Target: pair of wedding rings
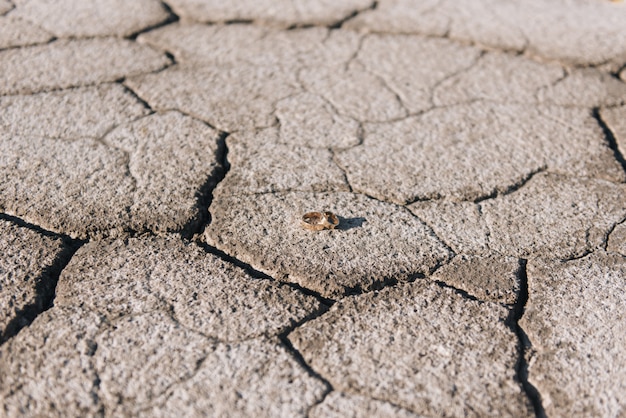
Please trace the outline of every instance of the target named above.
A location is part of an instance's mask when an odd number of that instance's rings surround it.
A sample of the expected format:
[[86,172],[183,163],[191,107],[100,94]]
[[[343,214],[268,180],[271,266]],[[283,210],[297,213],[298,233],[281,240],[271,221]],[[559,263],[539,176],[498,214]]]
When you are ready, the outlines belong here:
[[326,229],[334,229],[339,223],[338,217],[331,212],[326,211],[324,212],[309,212],[303,215],[301,221],[301,225],[306,229],[313,231],[318,231]]

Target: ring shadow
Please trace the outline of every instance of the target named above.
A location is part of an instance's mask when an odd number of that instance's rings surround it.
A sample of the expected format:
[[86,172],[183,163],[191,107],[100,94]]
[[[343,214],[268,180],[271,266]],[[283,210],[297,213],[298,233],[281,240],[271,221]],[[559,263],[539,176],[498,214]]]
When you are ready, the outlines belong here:
[[348,230],[354,228],[362,227],[363,223],[366,222],[366,219],[362,217],[348,218],[346,218],[339,216],[336,217],[339,219],[339,225],[334,229],[341,230]]

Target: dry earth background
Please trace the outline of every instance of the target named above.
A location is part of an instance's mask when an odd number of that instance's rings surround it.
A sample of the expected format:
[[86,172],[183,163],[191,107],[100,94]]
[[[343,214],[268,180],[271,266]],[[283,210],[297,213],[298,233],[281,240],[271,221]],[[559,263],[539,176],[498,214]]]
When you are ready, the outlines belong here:
[[[385,417],[476,416],[625,417],[626,401],[626,4],[601,0],[292,0],[86,0],[0,0],[0,416],[236,416]],[[305,211],[328,209],[340,216],[339,230],[312,233],[297,224]]]

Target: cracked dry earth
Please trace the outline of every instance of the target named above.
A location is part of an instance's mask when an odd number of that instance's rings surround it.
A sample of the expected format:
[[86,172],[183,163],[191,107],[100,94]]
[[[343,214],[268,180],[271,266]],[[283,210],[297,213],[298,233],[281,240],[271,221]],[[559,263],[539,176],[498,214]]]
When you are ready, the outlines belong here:
[[[213,0],[0,0],[0,416],[165,416],[455,417],[476,416],[624,417],[626,413],[626,37],[626,3],[603,0],[420,0],[237,0],[228,2]],[[312,232],[299,227],[303,212],[331,209],[341,220],[337,230]]]

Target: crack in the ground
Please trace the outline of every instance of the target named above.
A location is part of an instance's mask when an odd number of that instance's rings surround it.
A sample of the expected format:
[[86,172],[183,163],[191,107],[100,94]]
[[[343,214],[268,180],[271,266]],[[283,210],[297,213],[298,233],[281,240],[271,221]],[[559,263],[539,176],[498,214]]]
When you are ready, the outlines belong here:
[[41,235],[61,239],[63,246],[61,250],[50,265],[43,269],[42,273],[34,279],[36,296],[35,301],[17,312],[15,317],[9,322],[4,330],[0,335],[0,345],[17,335],[21,330],[31,324],[37,316],[51,308],[55,297],[56,287],[61,273],[68,264],[77,250],[86,242],[73,239],[66,235],[55,233],[45,230],[37,225],[31,224],[17,217],[5,214],[0,214],[0,219],[8,221],[20,227],[29,229]]
[[582,252],[578,254],[569,256],[569,257],[560,258],[557,260],[564,263],[566,262],[583,259],[593,253],[594,253],[593,249],[586,248],[583,252]]
[[431,106],[429,109],[426,109],[419,113],[424,113],[429,110],[432,110],[442,106],[436,105],[436,98],[437,92],[442,85],[447,81],[464,73],[470,71],[480,63],[485,55],[487,55],[487,50],[480,50],[477,56],[465,67],[445,76],[430,87],[430,93],[429,102]]
[[597,122],[603,132],[608,146],[612,151],[617,162],[621,165],[622,169],[626,172],[626,160],[624,156],[618,146],[616,138],[613,132],[608,125],[601,116],[600,112],[600,108],[597,107],[592,109],[592,116]]
[[[123,79],[123,80],[117,83],[118,84],[124,89],[124,91],[130,95],[146,109],[151,113],[148,114],[152,114],[156,112],[155,111],[149,103],[138,95],[136,92],[125,84],[124,83],[125,79]],[[172,57],[171,59],[174,64],[175,62]]]
[[[210,214],[208,209],[213,199],[213,193],[218,184],[225,178],[230,168],[230,164],[228,161],[228,148],[226,144],[226,139],[231,133],[222,131],[202,119],[178,110],[173,108],[173,110],[194,120],[197,121],[218,132],[216,156],[217,164],[209,175],[207,179],[196,191],[195,195],[197,214],[185,224],[179,232],[183,238],[190,239],[195,235],[201,233],[204,228],[210,221]],[[138,190],[138,181],[130,168],[130,164],[132,159],[131,155],[128,151],[121,149],[106,142],[106,136],[119,126],[115,126],[107,131],[98,141],[107,146],[118,150],[124,153],[126,157],[126,173],[133,181],[135,194]],[[139,117],[127,123],[132,123],[156,113],[149,103],[143,99],[130,87],[124,84],[122,79],[120,83],[126,91],[130,94],[147,109],[151,111],[149,114]],[[133,237],[133,233],[137,233],[152,232],[150,231],[137,231],[127,230]],[[132,205],[127,210],[130,214]]]
[[343,177],[343,179],[348,188],[349,192],[354,193],[354,190],[349,180],[348,176],[347,171],[343,165],[338,161],[335,149],[333,148],[328,148],[329,153],[330,151],[332,161],[335,165],[341,172]]
[[464,299],[474,301],[480,304],[487,303],[487,302],[462,289],[458,288],[447,283],[443,280],[439,279],[440,280],[432,280],[436,285],[442,288],[446,288],[451,290],[455,293],[460,296]]
[[55,36],[51,36],[51,38],[47,40],[46,41],[33,43],[17,45],[2,47],[4,48],[0,48],[0,53],[6,51],[22,49],[33,47],[41,46],[53,43],[59,40],[60,39]]
[[192,219],[182,228],[181,235],[185,238],[191,238],[195,235],[200,234],[211,221],[211,216],[209,209],[214,198],[214,193],[217,186],[224,180],[230,169],[230,164],[228,160],[228,149],[226,140],[231,133],[220,131],[217,140],[218,145],[216,154],[218,163],[205,182],[196,192],[196,202],[197,216]]
[[477,198],[473,200],[474,203],[479,204],[484,201],[487,200],[503,197],[513,193],[525,186],[528,182],[532,180],[535,175],[542,173],[548,170],[548,166],[544,165],[531,171],[525,176],[518,181],[509,185],[504,189],[500,190],[496,188],[493,192],[487,195]]
[[358,16],[364,12],[375,10],[378,6],[378,1],[373,1],[366,7],[361,9],[357,9],[353,11],[349,14],[341,19],[327,26],[331,30],[341,29],[345,23],[356,18]]
[[626,61],[623,65],[615,69],[615,71],[611,72],[611,75],[618,80],[622,82],[626,82],[626,76],[623,80],[621,76],[620,78],[621,73],[625,72],[626,70]]
[[226,262],[242,269],[252,278],[267,280],[291,288],[316,299],[323,305],[329,308],[336,302],[334,299],[326,298],[317,292],[302,286],[296,283],[279,280],[274,278],[267,274],[255,269],[255,268],[233,256],[230,255],[219,249],[208,244],[196,237],[194,241],[196,244],[206,252],[216,256]]
[[515,333],[518,339],[518,358],[516,366],[516,377],[526,395],[533,407],[536,417],[541,418],[546,418],[545,410],[542,404],[542,398],[536,387],[530,383],[528,369],[529,365],[526,356],[531,344],[525,332],[522,328],[519,323],[525,312],[526,305],[529,297],[529,288],[527,272],[528,259],[520,259],[519,280],[519,284],[520,288],[517,300],[505,322]]
[[608,243],[611,235],[617,226],[624,224],[626,221],[626,217],[613,224],[610,228],[606,233],[603,239],[603,241],[600,245],[600,247],[606,251],[608,250]]
[[327,310],[317,313],[302,321],[286,330],[277,336],[283,347],[300,366],[313,378],[321,382],[326,387],[320,398],[317,402],[309,406],[304,416],[309,416],[312,409],[316,406],[324,402],[326,398],[334,389],[331,383],[319,373],[312,368],[306,361],[301,353],[296,349],[288,338],[288,335],[303,324],[323,315]]
[[127,36],[126,39],[132,40],[136,40],[139,35],[158,29],[159,29],[176,22],[180,20],[179,16],[173,12],[172,8],[165,2],[161,0],[161,6],[166,12],[168,16],[162,21],[153,25],[143,28]]
[[[21,90],[14,92],[4,93],[6,92],[0,92],[0,98],[4,97],[23,96],[32,96],[40,94],[60,92],[82,88],[97,87],[105,84],[118,83],[131,90],[129,86],[123,84],[127,78],[137,77],[150,74],[157,74],[175,65],[176,65],[172,55],[166,52],[161,51],[168,58],[169,62],[164,64],[161,68],[151,71],[131,73],[121,77],[95,81],[93,82],[83,82],[76,84],[31,90]],[[148,103],[137,94],[134,94],[135,98],[149,107],[148,108],[152,109]]]

